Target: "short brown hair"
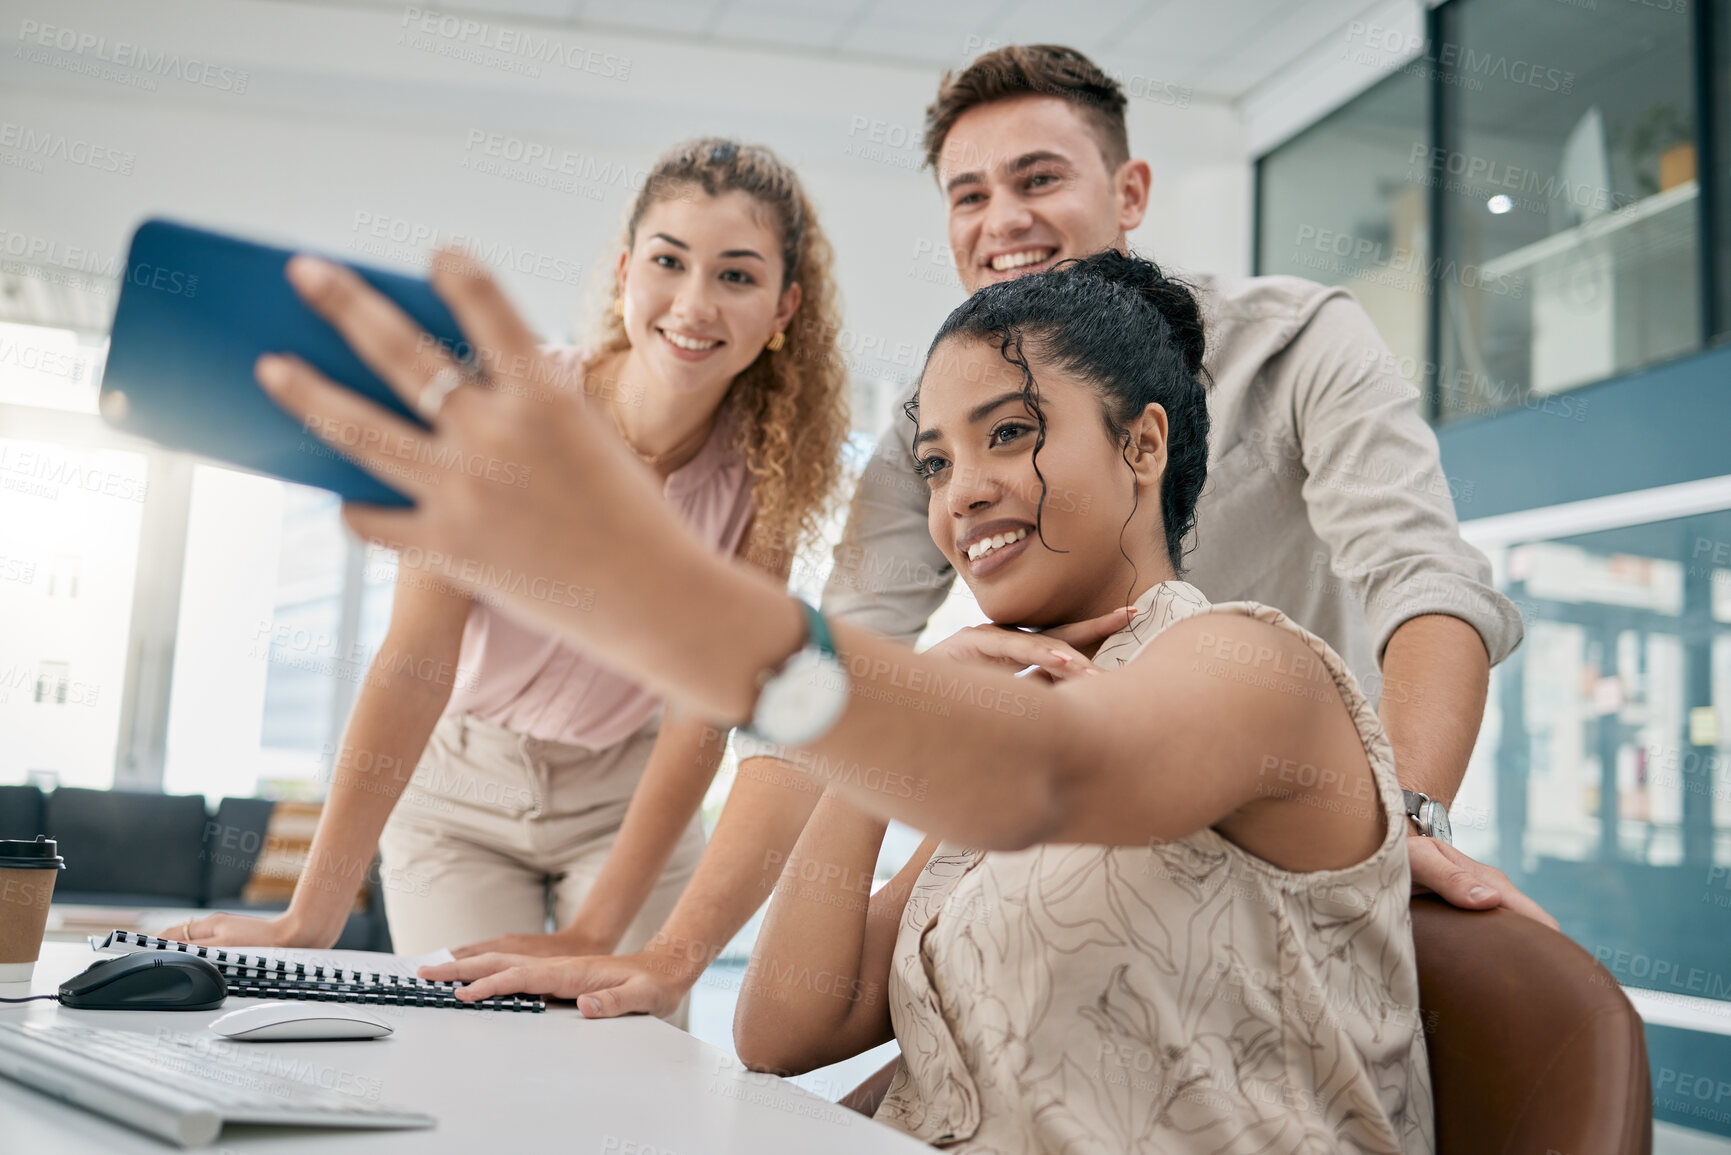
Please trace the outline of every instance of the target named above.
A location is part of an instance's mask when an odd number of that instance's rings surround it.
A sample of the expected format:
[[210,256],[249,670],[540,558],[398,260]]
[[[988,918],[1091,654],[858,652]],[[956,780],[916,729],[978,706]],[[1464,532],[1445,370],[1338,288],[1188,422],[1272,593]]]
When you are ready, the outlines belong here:
[[969,110],[989,103],[1030,94],[1050,95],[1073,103],[1094,131],[1108,169],[1114,171],[1130,158],[1124,114],[1127,101],[1120,84],[1077,50],[1059,45],[1009,45],[981,55],[960,72],[945,72],[937,97],[925,112],[925,164],[936,171],[944,141],[958,119]]

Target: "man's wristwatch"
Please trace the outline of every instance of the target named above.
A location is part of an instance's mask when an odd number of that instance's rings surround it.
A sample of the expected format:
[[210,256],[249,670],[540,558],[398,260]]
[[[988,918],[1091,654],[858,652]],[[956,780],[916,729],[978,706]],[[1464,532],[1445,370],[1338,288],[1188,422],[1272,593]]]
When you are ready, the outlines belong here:
[[1408,817],[1415,822],[1420,834],[1452,845],[1452,831],[1446,806],[1422,793],[1402,788],[1402,795]]
[[758,678],[759,694],[747,732],[767,742],[785,746],[807,746],[830,730],[845,710],[849,695],[849,677],[833,643],[827,623],[819,611],[800,599],[795,599],[805,613],[808,626],[806,644],[777,669],[763,671]]

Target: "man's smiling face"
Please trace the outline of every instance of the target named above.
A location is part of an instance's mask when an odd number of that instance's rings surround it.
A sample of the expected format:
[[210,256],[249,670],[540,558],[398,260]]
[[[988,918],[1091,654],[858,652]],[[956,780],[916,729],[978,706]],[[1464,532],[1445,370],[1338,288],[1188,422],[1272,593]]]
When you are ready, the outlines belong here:
[[947,203],[949,240],[962,284],[970,294],[986,285],[1047,269],[1060,260],[1085,257],[1122,243],[1125,232],[1140,223],[1147,197],[1146,165],[1131,160],[1114,172],[1108,169],[1097,134],[1073,103],[1058,97],[1032,94],[980,105],[959,116],[944,140],[937,173]]

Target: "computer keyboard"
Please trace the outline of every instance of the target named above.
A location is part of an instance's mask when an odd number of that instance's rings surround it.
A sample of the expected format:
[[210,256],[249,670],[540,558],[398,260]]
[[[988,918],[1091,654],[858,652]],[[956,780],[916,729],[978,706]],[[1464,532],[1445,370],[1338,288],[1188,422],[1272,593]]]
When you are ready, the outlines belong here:
[[225,1122],[325,1127],[404,1128],[433,1127],[434,1117],[373,1102],[378,1081],[299,1057],[284,1049],[233,1043],[211,1036],[160,1030],[152,1033],[99,1028],[58,1021],[0,1024],[0,1075],[189,1148],[213,1143]]

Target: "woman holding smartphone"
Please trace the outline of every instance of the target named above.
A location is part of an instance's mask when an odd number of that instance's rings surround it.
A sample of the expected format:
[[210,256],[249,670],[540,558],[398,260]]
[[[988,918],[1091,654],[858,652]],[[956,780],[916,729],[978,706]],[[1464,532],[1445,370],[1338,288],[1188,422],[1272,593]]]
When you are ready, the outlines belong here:
[[[382,850],[385,907],[396,950],[407,953],[470,945],[558,954],[601,954],[636,949],[662,924],[694,867],[704,845],[697,812],[726,742],[702,717],[662,713],[661,696],[611,662],[506,606],[514,595],[604,617],[608,607],[577,573],[547,578],[498,564],[475,568],[478,583],[463,589],[454,567],[411,569],[418,549],[401,554],[390,624],[345,732],[309,860],[286,913],[272,921],[215,914],[165,932],[197,943],[323,947],[335,943],[376,846]],[[575,402],[600,423],[626,469],[681,529],[713,553],[751,558],[771,584],[785,584],[792,555],[813,533],[836,483],[847,422],[830,249],[794,172],[765,149],[706,138],[678,146],[655,165],[631,210],[618,259],[615,297],[594,350],[534,350],[536,371],[515,381],[517,400],[545,413]],[[457,685],[400,671],[457,669]],[[536,468],[507,448],[517,479]],[[631,539],[599,548],[629,552]]]
[[[1212,605],[1177,575],[1208,462],[1202,321],[1191,293],[1147,262],[1114,251],[979,291],[946,321],[930,351],[916,400],[915,458],[931,494],[929,531],[993,621],[924,653],[824,617],[751,569],[702,549],[631,470],[591,405],[563,404],[552,418],[515,400],[510,376],[485,373],[453,392],[434,425],[437,444],[467,453],[513,446],[537,471],[530,488],[505,496],[459,474],[413,485],[417,510],[345,509],[358,533],[591,583],[606,614],[512,602],[705,714],[815,754],[799,764],[829,783],[771,907],[734,1024],[739,1053],[751,1067],[797,1073],[897,1038],[903,1058],[877,1117],[955,1151],[1158,1150],[1186,1155],[1355,1150],[1423,1155],[1435,1147],[1412,937],[1403,804],[1382,724],[1336,653],[1275,609],[1250,603]],[[423,395],[432,367],[403,357],[415,326],[345,270],[300,257],[288,269],[295,286],[406,399]],[[420,431],[288,356],[260,358],[259,381],[287,410],[366,450],[361,463],[389,468],[392,446]],[[533,357],[533,341],[490,280],[469,261],[443,256],[434,282],[473,340],[506,360]],[[497,954],[424,969],[426,977],[468,980],[462,998],[523,990],[562,994],[564,961]],[[868,898],[864,893],[888,818],[931,833],[902,874]],[[1024,630],[1099,619],[1129,602],[1136,611],[1112,637],[1079,650]]]

